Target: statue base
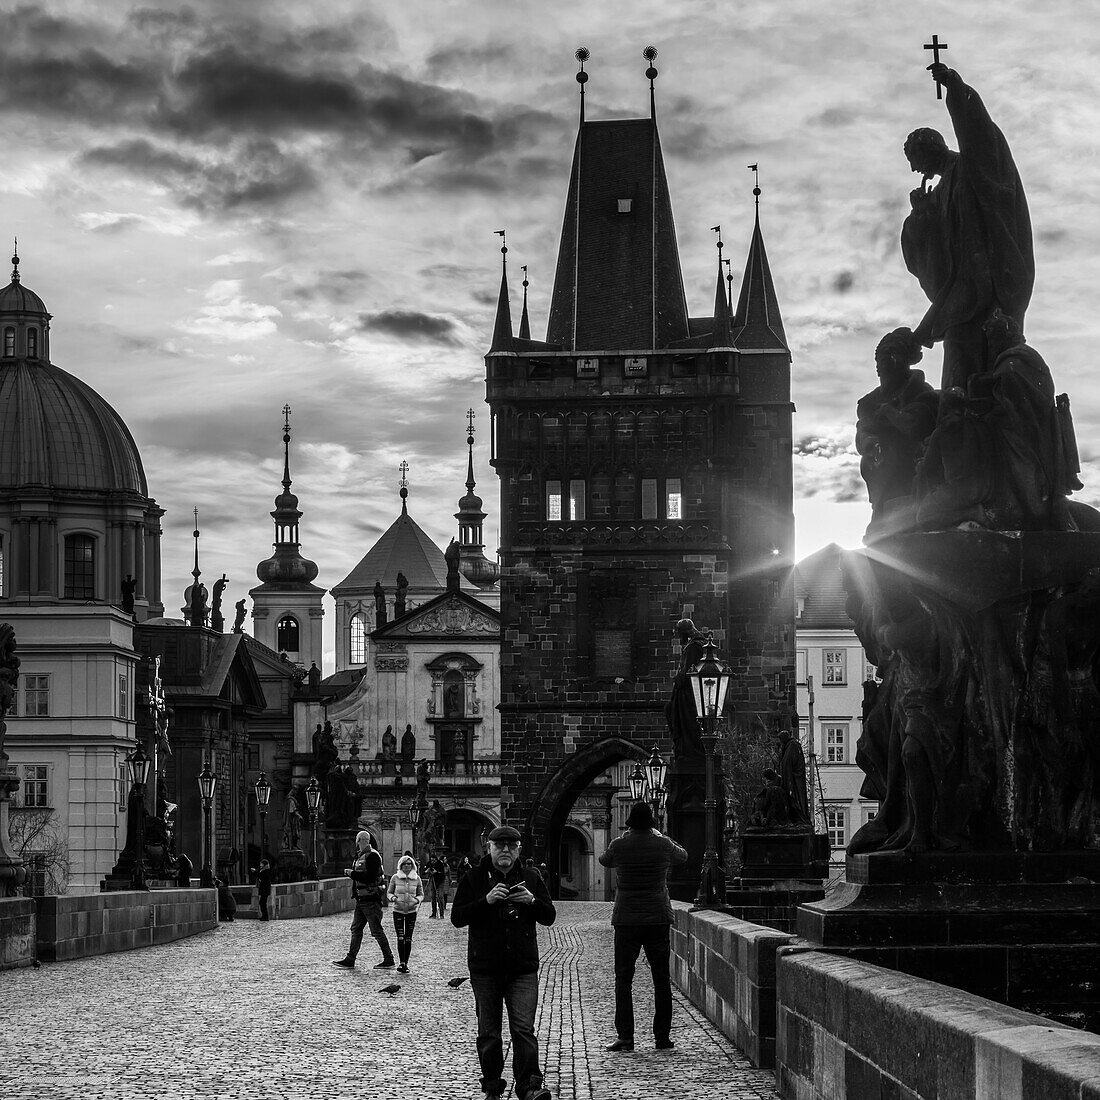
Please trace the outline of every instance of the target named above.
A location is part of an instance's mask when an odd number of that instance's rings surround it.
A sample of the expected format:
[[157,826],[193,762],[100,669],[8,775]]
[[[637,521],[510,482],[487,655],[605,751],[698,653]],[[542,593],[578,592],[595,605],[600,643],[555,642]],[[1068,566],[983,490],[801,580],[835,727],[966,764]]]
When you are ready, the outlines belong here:
[[824,899],[798,907],[796,934],[829,950],[951,986],[1076,1027],[1100,1031],[1100,851],[926,853],[918,855],[896,852],[866,854],[848,857],[848,880]]
[[742,862],[741,881],[768,883],[780,880],[807,880],[819,882],[829,877],[829,849],[827,835],[813,835],[807,830],[802,831],[771,829],[745,830],[740,839]]
[[274,878],[276,882],[285,883],[302,881],[310,876],[306,873],[310,861],[303,851],[299,849],[284,849],[275,856],[273,863]]
[[323,844],[322,865],[320,869],[322,876],[329,877],[342,875],[344,869],[353,865],[356,857],[355,846],[355,838],[358,828],[344,829],[326,828]]

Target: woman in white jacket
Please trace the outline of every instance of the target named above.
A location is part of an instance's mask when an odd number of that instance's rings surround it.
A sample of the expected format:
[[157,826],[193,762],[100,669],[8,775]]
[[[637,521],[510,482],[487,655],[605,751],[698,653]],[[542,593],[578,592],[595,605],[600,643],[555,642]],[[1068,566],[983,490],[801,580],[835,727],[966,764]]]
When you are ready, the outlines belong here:
[[397,871],[391,878],[388,889],[389,899],[393,907],[393,921],[398,944],[399,964],[397,970],[402,973],[409,973],[408,961],[410,956],[413,931],[418,908],[424,898],[423,882],[417,872],[417,865],[412,856],[406,855],[399,862]]

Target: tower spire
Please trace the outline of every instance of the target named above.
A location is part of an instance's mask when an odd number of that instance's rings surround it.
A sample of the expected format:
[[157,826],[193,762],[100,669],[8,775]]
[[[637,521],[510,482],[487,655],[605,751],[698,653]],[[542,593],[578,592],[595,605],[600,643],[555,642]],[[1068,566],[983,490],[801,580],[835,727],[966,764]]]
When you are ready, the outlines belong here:
[[506,230],[502,229],[493,232],[502,238],[501,254],[502,258],[502,274],[494,330],[490,352],[511,351],[513,338],[507,279],[507,258]]
[[286,403],[283,408],[284,416],[284,432],[283,436],[284,448],[284,468],[282,484],[285,491],[289,492],[291,485],[291,480],[289,470],[289,459],[290,423],[291,407]]
[[712,332],[711,343],[712,347],[728,347],[730,343],[730,327],[729,308],[724,281],[722,251],[724,246],[721,237],[721,225],[716,225],[710,229],[718,235],[717,244],[718,256],[716,285],[714,303],[714,322]]
[[472,449],[474,441],[474,430],[473,422],[476,415],[473,408],[467,409],[467,434],[468,456],[468,468],[466,486],[469,493],[472,494],[476,484],[474,478],[472,458]]
[[650,94],[651,120],[656,121],[655,92],[655,79],[659,74],[653,63],[659,54],[655,46],[647,45],[643,51],[642,57],[649,62],[645,75],[650,80]]
[[524,340],[531,340],[528,312],[528,288],[529,284],[528,275],[528,266],[523,264],[522,269],[524,276],[522,284],[523,290],[523,302],[519,332],[519,339]]
[[194,579],[194,583],[198,585],[201,572],[199,562],[199,543],[200,533],[198,517],[198,509],[195,505],[194,512],[194,528],[193,532],[194,546],[194,567],[192,571],[192,575]]
[[401,474],[399,493],[402,503],[402,514],[407,516],[408,481],[407,474],[410,467],[406,460],[402,460],[399,466]]
[[483,510],[483,501],[475,492],[475,481],[473,467],[474,421],[476,414],[471,407],[466,414],[466,439],[468,450],[468,461],[466,485],[467,493],[459,500],[459,510],[454,514],[458,524],[459,571],[470,581],[480,587],[485,587],[494,583],[499,573],[497,566],[484,557],[483,523],[486,516]]
[[580,70],[576,75],[576,80],[579,86],[580,100],[580,110],[579,121],[583,125],[585,118],[585,105],[584,101],[585,93],[585,85],[590,77],[584,70],[584,63],[590,59],[590,53],[588,49],[582,46],[575,51],[575,58],[580,64]]
[[13,269],[11,279],[12,283],[19,283],[20,277],[18,267],[20,260],[18,253],[18,241],[16,236],[14,242],[13,254],[11,258]]
[[788,350],[776,294],[760,226],[760,194],[758,166],[754,164],[747,167],[754,172],[756,180],[753,190],[755,202],[754,228],[733,326],[733,345],[740,350]]

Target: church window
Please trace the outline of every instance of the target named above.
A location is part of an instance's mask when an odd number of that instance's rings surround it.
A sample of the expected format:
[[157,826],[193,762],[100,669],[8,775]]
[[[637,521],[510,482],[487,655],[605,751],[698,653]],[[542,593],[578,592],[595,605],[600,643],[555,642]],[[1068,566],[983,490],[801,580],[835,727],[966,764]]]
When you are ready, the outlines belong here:
[[826,808],[825,815],[828,834],[831,848],[835,851],[842,850],[847,846],[847,808],[833,806]]
[[27,329],[27,354],[29,358],[37,358],[38,354],[38,331],[34,328]]
[[585,505],[585,480],[574,479],[569,481],[569,520],[584,520],[586,516]]
[[119,674],[118,679],[118,717],[124,719],[128,718],[128,677],[124,674]]
[[64,570],[64,597],[68,599],[80,599],[89,600],[95,598],[95,580],[94,537],[84,534],[76,534],[65,537]]
[[560,521],[562,517],[562,489],[561,482],[557,480],[547,480],[546,485],[546,518],[550,521]]
[[350,664],[364,664],[367,658],[366,654],[367,644],[367,632],[365,620],[361,613],[355,613],[350,622]]
[[5,357],[13,357],[15,354],[15,331],[14,327],[6,327],[4,330],[4,351],[3,353]]
[[848,733],[848,723],[843,723],[823,725],[823,730],[825,737],[826,763],[833,764],[841,764],[846,762],[846,745]]
[[27,674],[24,679],[25,689],[25,696],[24,717],[48,717],[50,712],[49,701],[50,691],[49,678],[48,674]]
[[824,649],[823,654],[823,684],[828,685],[846,685],[846,649]]
[[277,623],[277,641],[276,648],[281,652],[298,652],[300,648],[300,629],[297,621],[292,615],[284,615]]
[[49,791],[49,766],[41,764],[23,765],[23,794],[22,807],[27,808],[45,808],[50,806]]
[[657,480],[644,478],[641,482],[641,519],[657,519]]
[[682,511],[682,502],[681,479],[677,478],[667,478],[665,484],[665,518],[678,520],[683,518]]

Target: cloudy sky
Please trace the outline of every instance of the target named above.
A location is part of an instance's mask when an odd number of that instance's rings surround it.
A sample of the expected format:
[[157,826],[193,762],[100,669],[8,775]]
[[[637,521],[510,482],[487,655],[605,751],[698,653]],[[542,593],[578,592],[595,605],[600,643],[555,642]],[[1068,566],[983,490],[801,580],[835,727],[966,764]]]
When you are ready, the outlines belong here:
[[[303,552],[320,564],[322,585],[337,584],[397,514],[398,463],[410,462],[410,513],[444,546],[465,475],[464,409],[474,407],[485,430],[483,365],[499,278],[498,228],[507,227],[511,261],[530,266],[533,334],[543,333],[577,119],[576,46],[589,47],[588,118],[639,117],[649,110],[643,46],[657,45],[659,119],[691,312],[706,313],[713,298],[714,224],[721,223],[738,282],[752,223],[751,162],[760,163],[763,229],[794,359],[798,555],[832,541],[856,546],[868,517],[851,442],[854,402],[874,384],[873,347],[885,330],[919,321],[927,302],[902,263],[897,239],[913,178],[900,147],[915,126],[951,127],[927,73],[924,45],[936,31],[951,63],[978,90],[1012,146],[1032,208],[1038,270],[1027,333],[1073,401],[1089,502],[1100,503],[1100,391],[1095,360],[1100,324],[1100,101],[1096,79],[1100,18],[1078,3],[987,0],[983,4],[773,0],[737,5],[698,0],[598,4],[579,0],[418,0],[413,4],[218,2],[177,6],[75,3],[0,4],[0,239],[18,236],[23,277],[53,311],[52,359],[102,392],[128,422],[141,450],[152,492],[165,509],[164,603],[178,608],[191,566],[192,507],[199,506],[204,572],[229,575],[228,607],[255,583],[255,564],[271,552],[270,511],[281,473],[281,406],[293,406],[292,476],[303,506]],[[496,494],[482,430],[475,465],[495,547]],[[938,383],[938,351],[921,364]]]

